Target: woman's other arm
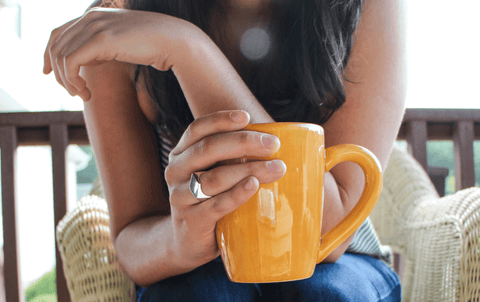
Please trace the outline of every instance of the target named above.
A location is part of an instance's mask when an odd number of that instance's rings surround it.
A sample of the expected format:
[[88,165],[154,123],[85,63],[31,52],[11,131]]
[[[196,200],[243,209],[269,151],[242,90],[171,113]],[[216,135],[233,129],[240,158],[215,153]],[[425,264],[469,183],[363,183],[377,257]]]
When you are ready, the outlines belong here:
[[[383,168],[385,168],[403,116],[406,85],[405,54],[405,3],[393,0],[377,1],[365,0],[363,6],[346,75],[355,83],[346,82],[347,101],[345,105],[324,125],[327,147],[347,143],[358,144],[372,151],[378,158]],[[223,54],[217,47],[213,47],[208,37],[204,36],[205,43],[192,44],[190,59],[174,65],[172,69],[180,84],[195,118],[217,111],[228,109],[243,109],[249,112],[252,123],[274,122],[259,103]],[[340,222],[356,204],[363,190],[364,178],[362,170],[354,164],[344,163],[334,168],[330,173],[326,173],[325,186],[325,211],[327,219],[323,219],[322,234]],[[353,238],[353,235],[323,261],[328,262],[336,261],[345,251]]]
[[[91,92],[91,100],[84,103],[84,116],[88,133],[108,204],[112,239],[117,252],[120,264],[129,277],[140,285],[146,285],[150,272],[145,266],[156,267],[156,279],[169,277],[181,273],[171,266],[169,261],[158,261],[158,259],[171,259],[171,245],[162,243],[170,241],[171,230],[169,201],[160,167],[158,151],[153,130],[137,99],[136,92],[128,71],[130,67],[126,63],[112,61],[96,66],[82,67],[81,72]],[[148,254],[152,251],[151,246],[155,246],[155,255]],[[161,235],[151,236],[152,232]],[[147,265],[143,260],[151,261]]]
[[[397,137],[404,111],[404,105],[406,92],[405,11],[405,1],[386,0],[382,1],[365,0],[350,59],[347,68],[346,75],[352,82],[345,82],[347,97],[346,102],[324,126],[327,147],[347,143],[358,144],[372,151],[380,161],[382,168],[386,168],[393,144]],[[354,206],[360,197],[364,184],[363,171],[355,164],[349,162],[340,164],[333,169],[326,179],[326,183],[337,183],[338,191],[326,193],[331,194],[340,194],[343,204],[325,204],[325,211],[339,213],[338,219],[344,217]],[[331,255],[332,259],[338,259],[347,248],[353,237],[353,235]],[[333,228],[336,222],[326,220],[323,225],[327,229]],[[338,210],[329,208],[338,206]]]

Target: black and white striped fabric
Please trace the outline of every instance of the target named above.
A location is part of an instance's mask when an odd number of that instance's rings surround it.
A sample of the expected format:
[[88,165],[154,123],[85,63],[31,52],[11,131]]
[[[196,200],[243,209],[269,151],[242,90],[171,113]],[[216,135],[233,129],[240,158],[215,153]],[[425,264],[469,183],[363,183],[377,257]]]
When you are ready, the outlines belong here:
[[[371,222],[370,218],[367,218],[358,229],[356,234],[346,251],[352,253],[366,254],[381,260],[391,267],[392,267],[393,263],[392,251],[390,247],[380,243],[378,236]],[[165,138],[157,125],[152,125],[157,137],[157,144],[160,154],[162,173],[168,164],[170,151],[175,147],[169,140]]]

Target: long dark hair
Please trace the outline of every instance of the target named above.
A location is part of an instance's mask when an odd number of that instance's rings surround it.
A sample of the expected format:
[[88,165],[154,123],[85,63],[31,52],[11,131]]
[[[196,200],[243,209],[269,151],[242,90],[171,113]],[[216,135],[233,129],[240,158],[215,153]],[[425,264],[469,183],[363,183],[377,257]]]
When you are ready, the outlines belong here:
[[[343,105],[346,99],[344,82],[348,80],[344,74],[353,43],[353,34],[359,19],[362,0],[271,0],[275,18],[269,25],[273,32],[274,40],[278,42],[263,63],[267,72],[255,74],[243,79],[265,109],[275,121],[294,121],[321,124],[327,121],[337,109]],[[188,125],[194,120],[179,84],[172,71],[163,72],[148,66],[137,65],[135,76],[135,85],[141,72],[146,82],[146,86],[156,109],[156,125],[165,137],[175,145]],[[184,19],[198,26],[213,39],[215,33],[211,32],[209,22],[213,8],[221,8],[224,0],[103,0],[103,6],[113,6],[130,9],[163,13]]]

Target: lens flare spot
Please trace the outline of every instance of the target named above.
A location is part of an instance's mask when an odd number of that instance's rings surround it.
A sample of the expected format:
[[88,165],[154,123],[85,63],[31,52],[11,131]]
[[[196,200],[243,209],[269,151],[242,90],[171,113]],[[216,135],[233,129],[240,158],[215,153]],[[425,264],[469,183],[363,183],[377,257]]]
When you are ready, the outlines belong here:
[[261,59],[266,56],[269,51],[271,45],[270,38],[268,34],[264,29],[258,28],[251,28],[245,32],[242,36],[240,43],[240,49],[243,55],[248,59],[252,61]]

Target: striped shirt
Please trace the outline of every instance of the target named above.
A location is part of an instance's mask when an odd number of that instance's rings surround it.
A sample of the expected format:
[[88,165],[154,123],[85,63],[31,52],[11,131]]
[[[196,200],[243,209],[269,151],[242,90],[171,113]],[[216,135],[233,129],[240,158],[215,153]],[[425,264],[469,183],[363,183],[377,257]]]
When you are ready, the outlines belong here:
[[[353,253],[366,254],[383,261],[392,268],[393,262],[392,251],[389,246],[381,244],[377,234],[369,217],[368,217],[359,228],[352,241],[346,251],[346,252]],[[160,155],[161,167],[163,173],[169,161],[169,153],[175,147],[167,138],[163,136],[161,131],[158,125],[152,125],[157,139],[157,144]]]

